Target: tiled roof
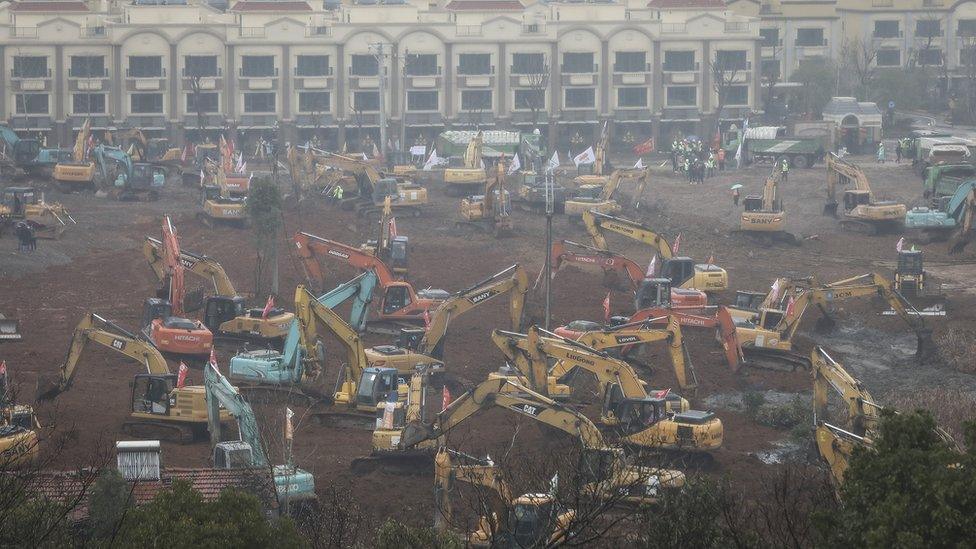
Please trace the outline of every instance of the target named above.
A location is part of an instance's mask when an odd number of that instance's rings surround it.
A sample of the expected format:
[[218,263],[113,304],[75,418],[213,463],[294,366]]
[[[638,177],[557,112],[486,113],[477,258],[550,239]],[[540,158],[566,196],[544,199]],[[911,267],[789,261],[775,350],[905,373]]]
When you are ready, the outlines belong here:
[[721,9],[726,7],[725,0],[652,0],[648,3],[648,7],[664,9],[671,8],[704,9]]
[[851,114],[881,116],[881,111],[877,104],[872,102],[858,102],[855,98],[849,97],[833,97],[823,109],[823,114],[841,116]]
[[88,12],[89,10],[86,4],[80,1],[23,1],[21,2],[14,2],[10,4],[9,10],[15,12]]
[[[238,488],[257,495],[265,508],[272,509],[277,507],[273,479],[270,472],[264,469],[189,469],[171,468],[162,470],[161,479],[133,482],[131,491],[135,505],[146,504],[162,491],[170,487],[174,481],[182,480],[189,482],[194,489],[201,493],[204,500],[209,501],[215,500],[225,488]],[[85,491],[90,491],[92,483],[97,474],[87,470],[86,471],[50,472],[39,473],[29,480],[30,489],[42,497],[54,501],[74,505],[71,515],[72,520],[82,520],[88,516],[88,495]]]
[[236,3],[230,11],[247,12],[261,11],[276,12],[282,12],[313,11],[308,3],[304,2],[274,1],[254,1],[249,0]]
[[447,10],[456,11],[523,11],[524,5],[518,0],[452,0],[446,7]]

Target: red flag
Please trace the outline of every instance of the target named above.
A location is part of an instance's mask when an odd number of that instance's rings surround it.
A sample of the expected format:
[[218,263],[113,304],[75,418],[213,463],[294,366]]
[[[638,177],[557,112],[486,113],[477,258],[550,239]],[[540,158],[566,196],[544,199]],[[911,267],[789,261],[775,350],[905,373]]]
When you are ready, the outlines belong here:
[[6,375],[7,373],[7,368],[5,360],[4,361],[0,361],[0,375]]
[[611,301],[611,295],[612,291],[609,291],[603,301],[603,307],[605,315],[605,323],[609,323],[610,318],[611,304],[610,299]]
[[209,360],[209,364],[213,367],[215,371],[219,371],[216,354],[215,355],[215,350],[216,349],[212,348],[211,349]]
[[397,236],[397,231],[396,220],[395,216],[390,218],[388,226],[389,232],[389,237],[391,240]]
[[664,390],[660,391],[655,394],[655,398],[662,399],[666,398],[669,394],[671,389],[669,388]]
[[425,328],[429,328],[431,321],[431,319],[428,308],[423,311],[423,318],[425,326]]
[[448,388],[445,384],[442,391],[442,411],[446,409],[450,405],[452,401],[452,397]]
[[672,246],[672,254],[677,254],[679,250],[680,246],[680,241],[681,235],[679,232],[679,234],[676,238]]
[[785,313],[787,317],[791,317],[793,315],[795,303],[794,299],[792,295],[790,295],[788,301]]
[[639,156],[651,153],[655,150],[655,141],[653,136],[645,141],[634,146],[632,150],[635,155]]
[[294,412],[290,408],[286,407],[286,411],[285,432],[285,438],[288,442],[293,440],[293,430],[292,417],[294,416]]
[[273,308],[275,304],[273,295],[269,295],[268,299],[264,308],[262,311],[262,319],[267,319]]
[[188,371],[186,364],[181,361],[179,365],[177,382],[176,387],[178,388],[182,388],[184,387]]
[[714,264],[714,256],[712,253],[709,258],[707,264],[711,265]]

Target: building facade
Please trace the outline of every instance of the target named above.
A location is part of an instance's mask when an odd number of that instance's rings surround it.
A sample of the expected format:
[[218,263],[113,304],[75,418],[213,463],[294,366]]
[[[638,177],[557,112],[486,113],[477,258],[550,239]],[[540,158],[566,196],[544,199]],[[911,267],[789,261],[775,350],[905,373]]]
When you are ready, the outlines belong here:
[[666,140],[676,133],[702,133],[719,118],[737,121],[756,109],[760,95],[760,18],[732,12],[719,0],[678,0],[523,3],[518,0],[359,1],[343,4],[244,0],[222,9],[180,0],[136,0],[135,4],[108,0],[32,0],[0,5],[0,70],[7,93],[0,107],[0,117],[16,129],[46,135],[49,141],[67,143],[86,118],[102,129],[135,127],[179,142],[233,129],[243,139],[269,132],[284,140],[305,140],[317,135],[327,147],[354,149],[368,135],[377,140],[381,107],[387,115],[389,141],[407,146],[429,142],[444,128],[539,128],[559,150],[586,148],[607,121],[617,146],[633,145],[651,136]]

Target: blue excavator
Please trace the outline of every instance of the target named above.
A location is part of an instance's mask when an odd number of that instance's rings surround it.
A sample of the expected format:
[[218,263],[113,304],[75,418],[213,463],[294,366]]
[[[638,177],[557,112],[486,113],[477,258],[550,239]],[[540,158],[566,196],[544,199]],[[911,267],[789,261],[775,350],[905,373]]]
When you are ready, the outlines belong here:
[[[208,363],[204,371],[204,381],[208,414],[208,426],[213,453],[213,466],[219,469],[266,469],[271,465],[262,443],[258,424],[252,408],[236,388],[216,369],[215,365]],[[312,474],[296,467],[289,458],[286,464],[271,466],[278,503],[290,503],[315,498],[314,478]],[[239,436],[239,441],[221,441],[221,424],[219,419],[221,407],[237,420]]]
[[71,149],[59,149],[43,148],[39,140],[22,138],[9,126],[0,125],[0,174],[7,178],[17,175],[17,170],[22,170],[25,174],[32,175],[46,169],[49,170],[60,161],[70,160],[71,154]]
[[[974,200],[973,196],[976,191],[976,179],[961,183],[953,195],[934,199],[929,207],[915,207],[906,214],[905,225],[906,236],[921,243],[950,239],[957,242],[959,232],[964,235],[968,233],[964,228],[969,212],[974,206]],[[962,249],[953,241],[949,253],[956,253]]]
[[166,171],[165,167],[143,162],[133,162],[131,156],[119,147],[104,145],[97,145],[92,152],[98,166],[98,176],[101,181],[100,187],[106,189],[108,195],[120,201],[154,201],[159,199],[159,190],[165,185],[166,177]]

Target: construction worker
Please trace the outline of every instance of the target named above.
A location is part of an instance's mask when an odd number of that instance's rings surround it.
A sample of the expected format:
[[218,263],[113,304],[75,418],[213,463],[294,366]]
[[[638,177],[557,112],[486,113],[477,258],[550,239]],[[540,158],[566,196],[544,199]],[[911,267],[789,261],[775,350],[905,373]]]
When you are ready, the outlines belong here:
[[725,156],[726,158],[725,150],[719,147],[717,154],[717,159],[719,171],[725,171]]
[[738,188],[734,188],[732,192],[732,195],[734,206],[738,207],[740,196],[740,192]]
[[337,184],[333,190],[333,196],[336,202],[341,202],[343,198],[343,190],[342,186]]
[[877,154],[877,163],[884,163],[886,158],[886,153],[884,143],[882,140],[878,145]]
[[707,168],[707,177],[713,177],[714,175],[716,161],[714,152],[709,152],[708,158],[705,163],[705,167]]
[[787,184],[790,168],[788,159],[784,157],[782,160],[781,166],[782,182]]

